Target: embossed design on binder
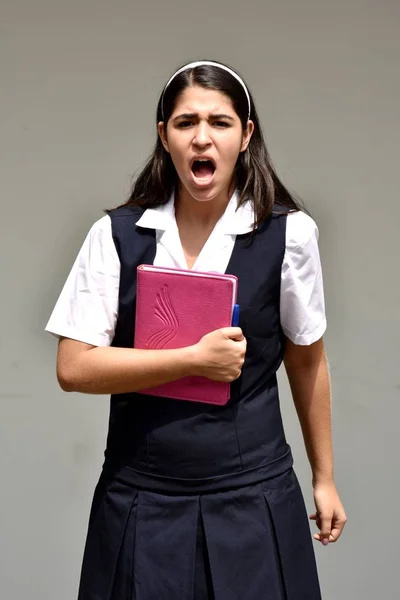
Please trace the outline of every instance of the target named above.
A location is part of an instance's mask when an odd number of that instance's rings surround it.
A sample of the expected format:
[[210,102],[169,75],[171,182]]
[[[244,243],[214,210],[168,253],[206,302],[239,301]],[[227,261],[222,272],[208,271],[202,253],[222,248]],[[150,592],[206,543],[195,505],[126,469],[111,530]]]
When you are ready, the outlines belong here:
[[158,331],[150,336],[147,341],[146,346],[153,349],[163,349],[177,334],[179,325],[178,320],[170,299],[168,285],[164,285],[161,289],[156,298],[155,309],[155,314],[162,324],[162,328]]

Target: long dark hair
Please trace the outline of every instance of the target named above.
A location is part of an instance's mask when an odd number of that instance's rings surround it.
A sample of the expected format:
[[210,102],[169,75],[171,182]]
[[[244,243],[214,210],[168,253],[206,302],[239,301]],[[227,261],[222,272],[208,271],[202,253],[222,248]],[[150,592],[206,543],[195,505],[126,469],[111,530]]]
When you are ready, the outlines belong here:
[[[286,212],[301,210],[300,204],[281,182],[273,167],[264,139],[254,102],[249,91],[251,103],[250,118],[254,124],[254,131],[246,151],[239,154],[235,170],[236,186],[240,191],[239,206],[249,199],[253,202],[255,213],[255,227],[270,215],[275,204]],[[157,124],[162,120],[166,126],[182,92],[188,87],[197,85],[207,89],[219,91],[229,97],[244,129],[246,129],[249,112],[248,99],[240,82],[228,72],[218,67],[217,65],[203,65],[192,67],[178,74],[161,94],[158,103],[156,117]],[[178,186],[178,177],[170,156],[158,136],[154,150],[147,163],[134,182],[129,199],[124,205],[153,208],[167,203],[173,191]]]

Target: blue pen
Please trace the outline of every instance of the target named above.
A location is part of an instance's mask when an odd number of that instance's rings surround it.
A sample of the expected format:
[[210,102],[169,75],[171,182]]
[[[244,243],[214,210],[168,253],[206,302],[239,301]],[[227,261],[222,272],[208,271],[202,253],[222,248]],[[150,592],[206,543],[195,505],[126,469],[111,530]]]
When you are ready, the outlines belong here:
[[240,308],[239,304],[235,304],[233,309],[232,322],[232,327],[237,327],[239,326],[239,322]]

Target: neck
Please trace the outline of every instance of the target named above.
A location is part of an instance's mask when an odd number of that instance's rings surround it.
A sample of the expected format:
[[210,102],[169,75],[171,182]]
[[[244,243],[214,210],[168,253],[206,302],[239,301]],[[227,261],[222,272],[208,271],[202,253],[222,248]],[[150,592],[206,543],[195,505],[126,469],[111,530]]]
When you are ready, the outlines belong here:
[[190,195],[186,189],[181,189],[175,198],[175,212],[176,220],[178,224],[192,225],[204,229],[208,229],[213,228],[225,211],[234,190],[233,188],[209,201],[200,201],[196,200]]

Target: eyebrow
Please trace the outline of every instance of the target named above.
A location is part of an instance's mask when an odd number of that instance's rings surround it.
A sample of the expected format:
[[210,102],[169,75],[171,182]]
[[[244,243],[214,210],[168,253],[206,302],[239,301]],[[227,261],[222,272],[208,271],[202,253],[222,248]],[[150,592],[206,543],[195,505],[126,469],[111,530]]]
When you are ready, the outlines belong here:
[[[174,122],[180,119],[193,119],[199,116],[198,115],[197,113],[183,113],[174,118]],[[235,120],[231,116],[224,114],[211,114],[210,117],[212,119],[226,119],[231,121]]]
[[235,120],[230,116],[222,113],[220,114],[212,114],[211,117],[213,119],[222,119]]

